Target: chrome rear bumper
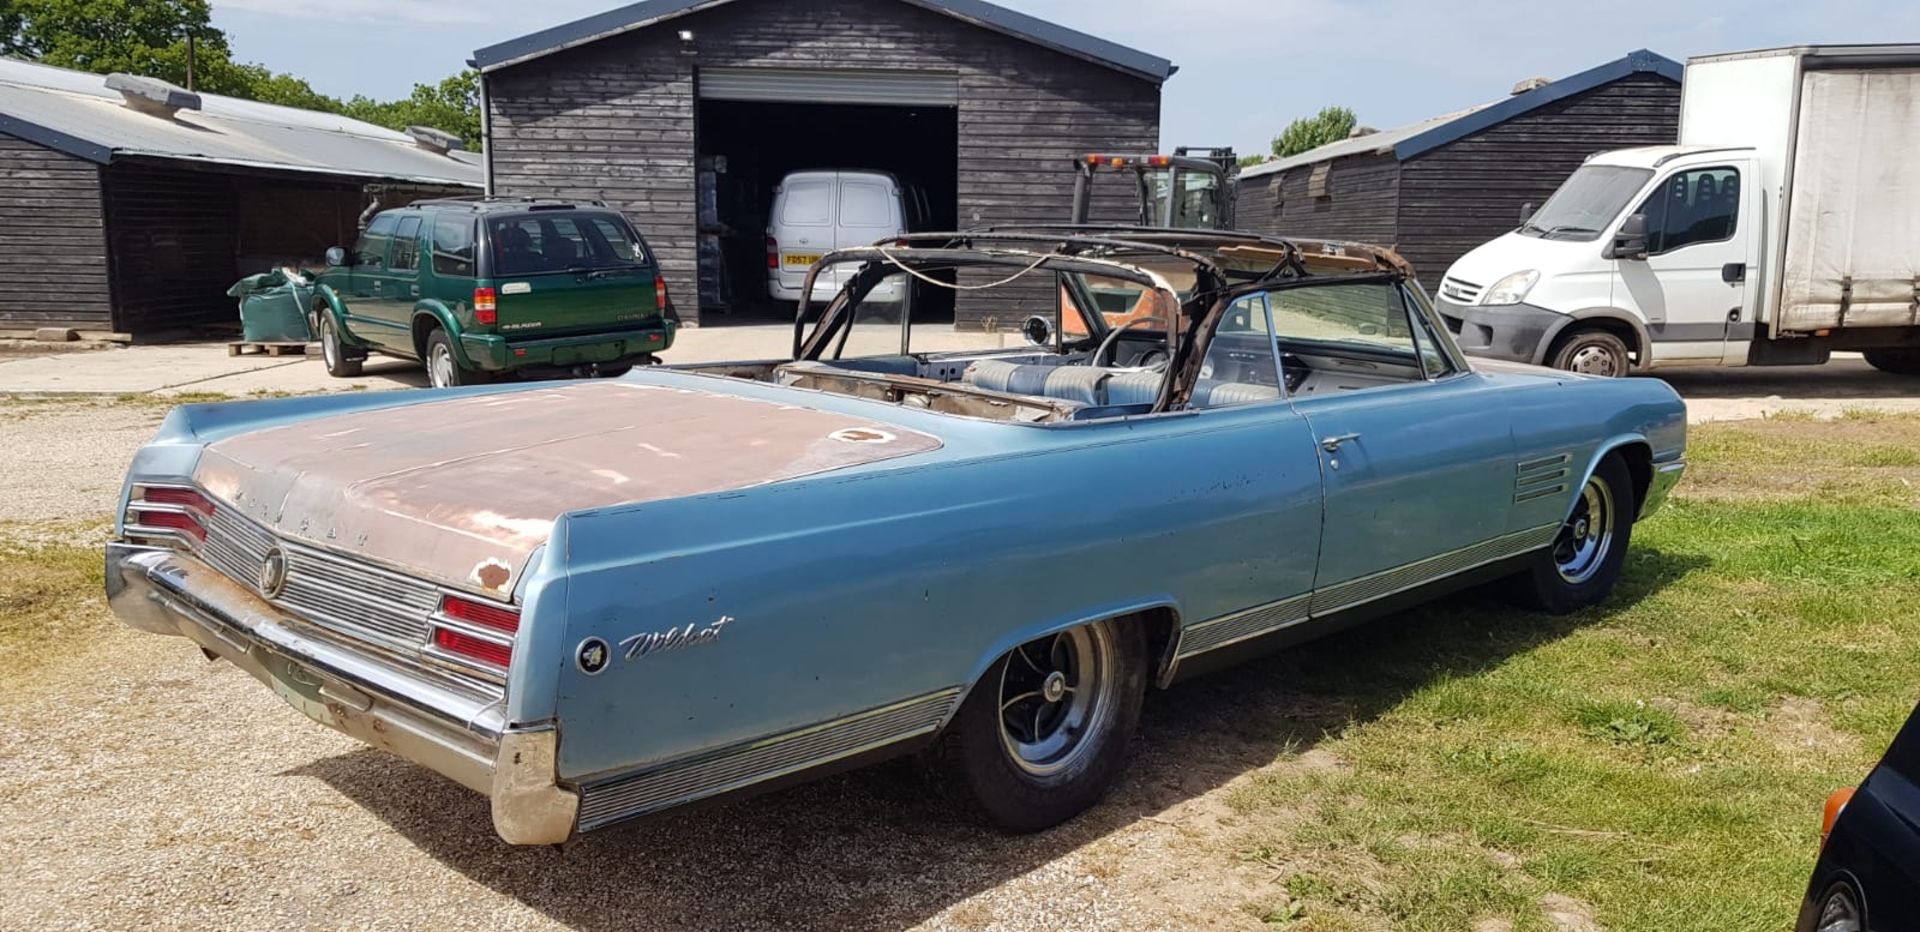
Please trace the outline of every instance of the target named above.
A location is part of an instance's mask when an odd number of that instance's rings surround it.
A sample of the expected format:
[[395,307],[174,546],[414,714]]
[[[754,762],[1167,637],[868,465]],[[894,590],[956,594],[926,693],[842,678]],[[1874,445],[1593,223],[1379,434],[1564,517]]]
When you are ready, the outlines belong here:
[[556,773],[558,733],[552,725],[530,728],[510,726],[500,699],[380,658],[340,638],[304,626],[192,556],[166,549],[110,542],[106,555],[106,586],[110,607],[126,624],[143,631],[188,637],[210,655],[227,660],[273,688],[283,699],[319,723],[420,764],[491,798],[495,830],[510,844],[548,844],[566,841],[574,832],[579,803],[578,792],[558,784]]

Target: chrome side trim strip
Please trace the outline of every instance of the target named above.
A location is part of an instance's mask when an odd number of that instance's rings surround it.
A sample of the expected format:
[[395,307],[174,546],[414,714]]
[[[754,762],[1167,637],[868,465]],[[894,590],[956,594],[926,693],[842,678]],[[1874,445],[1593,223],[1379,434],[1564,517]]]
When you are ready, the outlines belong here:
[[1176,661],[1300,623],[1308,619],[1311,592],[1201,622],[1181,631]]
[[957,703],[963,688],[956,686],[839,719],[666,763],[582,786],[578,828],[583,831],[662,810],[829,763],[937,730]]
[[1485,540],[1479,543],[1374,574],[1314,591],[1311,614],[1319,616],[1352,608],[1414,588],[1439,579],[1550,545],[1562,526],[1557,522]]

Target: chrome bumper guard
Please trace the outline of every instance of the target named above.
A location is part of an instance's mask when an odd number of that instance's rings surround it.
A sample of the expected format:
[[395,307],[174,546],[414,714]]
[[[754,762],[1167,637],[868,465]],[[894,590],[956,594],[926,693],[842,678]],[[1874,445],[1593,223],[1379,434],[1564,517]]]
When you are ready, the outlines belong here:
[[1664,503],[1673,489],[1681,479],[1687,464],[1683,459],[1656,464],[1646,497],[1640,508],[1639,518],[1643,519],[1655,513]]
[[557,731],[550,725],[534,728],[509,727],[501,701],[425,678],[340,640],[308,629],[193,557],[166,549],[110,542],[106,555],[106,586],[110,607],[123,622],[142,631],[187,637],[210,655],[229,661],[265,683],[290,704],[321,724],[420,764],[489,797],[496,832],[511,844],[552,844],[567,841],[574,833],[579,807],[579,793],[557,783]]

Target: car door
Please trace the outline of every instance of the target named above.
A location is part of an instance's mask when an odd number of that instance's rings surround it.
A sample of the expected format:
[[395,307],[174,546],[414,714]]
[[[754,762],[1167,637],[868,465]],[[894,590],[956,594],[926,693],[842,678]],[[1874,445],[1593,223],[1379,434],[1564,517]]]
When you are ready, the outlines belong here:
[[[769,259],[776,265],[776,280],[780,288],[796,291],[801,288],[808,270],[821,256],[835,248],[834,221],[836,201],[836,174],[832,172],[806,172],[791,174],[784,179],[777,194],[770,226],[774,242]],[[816,283],[816,299],[831,296],[836,289],[824,281]]]
[[[836,249],[865,246],[880,240],[898,236],[905,231],[902,213],[902,201],[898,187],[890,177],[874,173],[842,172],[839,177],[834,239]],[[867,300],[891,303],[900,299],[900,279],[890,278],[877,287]],[[858,266],[853,264],[840,264],[833,269],[835,290],[844,285]]]
[[1646,318],[1653,365],[1719,364],[1727,353],[1729,337],[1744,346],[1751,338],[1754,308],[1747,270],[1752,225],[1740,223],[1745,161],[1679,170],[1658,184],[1634,212],[1646,216],[1648,255],[1643,259],[1618,259],[1615,264],[1616,306],[1638,306]]
[[[1298,360],[1313,368],[1294,394],[1294,406],[1308,421],[1318,444],[1325,493],[1324,526],[1313,608],[1316,616],[1350,607],[1507,555],[1514,482],[1514,449],[1504,400],[1441,343],[1423,304],[1403,285],[1387,282],[1269,292],[1277,329]],[[1297,343],[1286,339],[1303,321],[1308,330]],[[1358,348],[1359,356],[1339,357],[1341,343]]]
[[423,231],[423,217],[416,213],[400,215],[394,230],[385,267],[369,315],[379,335],[376,339],[389,349],[408,354],[414,354],[411,326],[413,311],[419,298]]
[[344,301],[347,329],[355,338],[384,346],[389,336],[387,327],[382,325],[378,304],[384,291],[387,258],[393,233],[398,224],[398,216],[392,212],[377,215],[359,237],[352,254],[347,279],[347,294]]

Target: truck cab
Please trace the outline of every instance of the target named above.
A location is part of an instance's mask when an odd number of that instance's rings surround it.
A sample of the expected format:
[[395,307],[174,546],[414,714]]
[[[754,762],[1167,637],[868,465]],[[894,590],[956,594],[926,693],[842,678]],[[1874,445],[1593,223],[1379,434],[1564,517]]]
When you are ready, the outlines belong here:
[[1758,185],[1754,185],[1754,149],[1669,146],[1610,151],[1591,158],[1535,213],[1514,230],[1464,255],[1441,280],[1437,305],[1465,348],[1472,353],[1600,375],[1624,375],[1633,368],[1746,364],[1759,313],[1758,293],[1747,270],[1761,266]]
[[1522,225],[1459,258],[1440,281],[1437,307],[1467,353],[1609,376],[1665,367],[1820,364],[1835,351],[1860,351],[1870,365],[1895,374],[1920,375],[1920,185],[1920,57],[1920,45],[1800,46],[1691,58],[1683,84],[1678,144],[1602,152],[1591,156]]

